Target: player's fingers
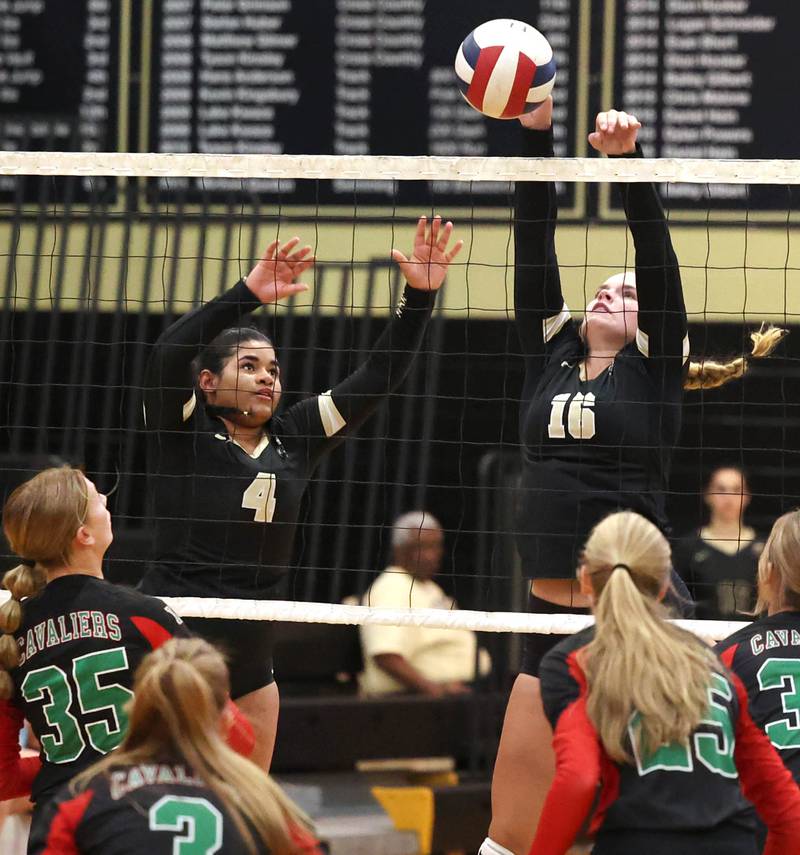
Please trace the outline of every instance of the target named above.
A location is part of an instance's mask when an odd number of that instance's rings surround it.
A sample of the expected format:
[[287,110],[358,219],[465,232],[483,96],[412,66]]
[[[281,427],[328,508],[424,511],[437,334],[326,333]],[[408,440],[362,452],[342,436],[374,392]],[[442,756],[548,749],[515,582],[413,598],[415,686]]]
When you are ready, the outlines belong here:
[[607,118],[606,129],[608,133],[614,133],[616,129],[619,115],[616,110],[610,110],[607,114]]
[[281,299],[311,290],[307,284],[300,282],[293,282],[291,283],[286,283],[280,288],[279,299]]
[[315,260],[313,257],[297,262],[292,265],[292,274],[294,278],[300,275],[305,271],[309,269],[314,265]]
[[436,245],[436,248],[441,251],[445,250],[452,234],[453,230],[453,222],[448,221],[442,230]]
[[427,223],[427,217],[423,215],[419,218],[415,234],[415,243],[422,241],[424,241]]
[[392,259],[399,264],[407,264],[409,260],[402,252],[397,249],[392,249],[391,254]]
[[432,247],[437,243],[442,222],[441,217],[437,215],[432,218],[430,232],[428,244]]
[[624,112],[620,112],[617,119],[618,125],[621,130],[627,130],[629,126],[629,120],[628,115]]
[[608,123],[608,112],[599,112],[596,118],[596,131],[601,132],[607,131]]
[[279,250],[277,256],[280,259],[285,259],[288,255],[300,241],[299,236],[295,236],[286,242]]
[[305,257],[312,249],[310,245],[307,245],[288,256],[287,261],[294,261],[299,260]]
[[276,250],[279,245],[280,241],[276,239],[269,244],[265,250],[261,260],[267,261],[271,261],[273,258]]
[[445,257],[448,264],[456,257],[461,250],[464,245],[464,240],[458,240],[451,250],[447,253]]
[[637,130],[641,128],[641,123],[634,115],[629,115],[629,127],[632,129]]

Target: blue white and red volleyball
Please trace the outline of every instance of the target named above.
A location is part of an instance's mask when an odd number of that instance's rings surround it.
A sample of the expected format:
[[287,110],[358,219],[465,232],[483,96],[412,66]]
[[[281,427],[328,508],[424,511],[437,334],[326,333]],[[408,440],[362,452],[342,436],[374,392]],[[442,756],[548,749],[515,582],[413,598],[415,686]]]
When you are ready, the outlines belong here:
[[455,66],[459,88],[469,104],[483,114],[493,118],[513,119],[536,108],[551,92],[557,72],[552,49],[548,41],[538,30],[523,22],[511,19],[496,19],[481,24],[464,39],[456,55]]

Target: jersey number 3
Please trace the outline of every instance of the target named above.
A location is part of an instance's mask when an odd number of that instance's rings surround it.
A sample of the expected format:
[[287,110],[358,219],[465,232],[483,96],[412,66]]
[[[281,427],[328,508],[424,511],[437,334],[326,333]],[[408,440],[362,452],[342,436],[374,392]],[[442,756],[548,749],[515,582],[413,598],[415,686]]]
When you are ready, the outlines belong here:
[[243,493],[241,507],[255,511],[254,520],[258,522],[272,522],[276,506],[276,497],[277,479],[274,473],[264,473],[260,472]]
[[167,795],[163,797],[149,809],[149,829],[155,831],[168,831],[182,833],[182,836],[174,836],[172,849],[173,855],[213,855],[221,850],[222,840],[223,817],[219,810],[205,798]]
[[[548,427],[548,436],[552,439],[565,439],[567,429],[572,439],[591,439],[595,434],[595,415],[594,411],[595,397],[592,392],[584,394],[579,392],[573,398],[570,393],[557,394],[551,402],[551,409]],[[566,422],[566,430],[564,423],[564,412],[569,401],[569,405]]]

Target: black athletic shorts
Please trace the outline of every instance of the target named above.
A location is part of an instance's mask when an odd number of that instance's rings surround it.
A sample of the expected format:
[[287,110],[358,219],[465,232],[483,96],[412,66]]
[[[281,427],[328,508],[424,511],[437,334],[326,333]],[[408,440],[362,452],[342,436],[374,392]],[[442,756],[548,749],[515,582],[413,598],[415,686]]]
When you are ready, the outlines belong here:
[[274,682],[273,669],[273,624],[269,621],[255,621],[224,619],[187,618],[183,619],[191,633],[207,640],[220,650],[226,658],[229,668],[231,684],[231,696],[234,700],[268,685]]
[[[563,634],[548,634],[526,633],[523,642],[523,653],[520,672],[532,676],[538,677],[540,663],[545,654],[563,639]],[[672,613],[682,618],[691,618],[694,614],[694,605],[684,582],[673,568],[671,574],[671,587],[666,596],[664,601]],[[553,614],[588,614],[588,609],[561,606],[535,596],[531,593],[529,597],[529,609],[530,613]]]
[[[538,677],[540,663],[545,654],[563,639],[565,635],[555,634],[524,633],[523,650],[520,672],[531,676]],[[589,610],[585,608],[567,607],[555,604],[529,593],[529,612],[543,614],[588,614]]]

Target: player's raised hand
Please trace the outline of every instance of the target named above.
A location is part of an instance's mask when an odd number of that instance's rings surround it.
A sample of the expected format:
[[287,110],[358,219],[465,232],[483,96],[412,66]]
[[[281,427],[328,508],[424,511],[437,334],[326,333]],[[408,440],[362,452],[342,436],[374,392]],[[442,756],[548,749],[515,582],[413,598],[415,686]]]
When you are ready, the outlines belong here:
[[549,96],[533,111],[525,113],[518,118],[519,122],[526,128],[532,130],[548,130],[552,124],[552,120],[553,100],[552,96]]
[[397,249],[392,249],[392,259],[397,262],[406,280],[411,287],[421,290],[438,290],[442,285],[449,265],[464,245],[460,239],[448,251],[448,245],[452,236],[453,224],[448,221],[442,226],[441,217],[437,215],[432,220],[428,229],[426,216],[419,217],[411,256],[407,257]]
[[281,246],[279,239],[271,242],[258,262],[246,278],[246,285],[256,298],[263,304],[270,304],[310,289],[305,283],[294,281],[314,264],[314,258],[311,254],[311,247],[307,245],[299,249],[295,249],[300,241],[300,237],[293,237]]
[[598,151],[607,155],[618,155],[632,153],[635,149],[638,131],[642,125],[635,116],[621,111],[610,110],[598,113],[595,124],[595,131],[589,134],[588,138],[589,144]]

